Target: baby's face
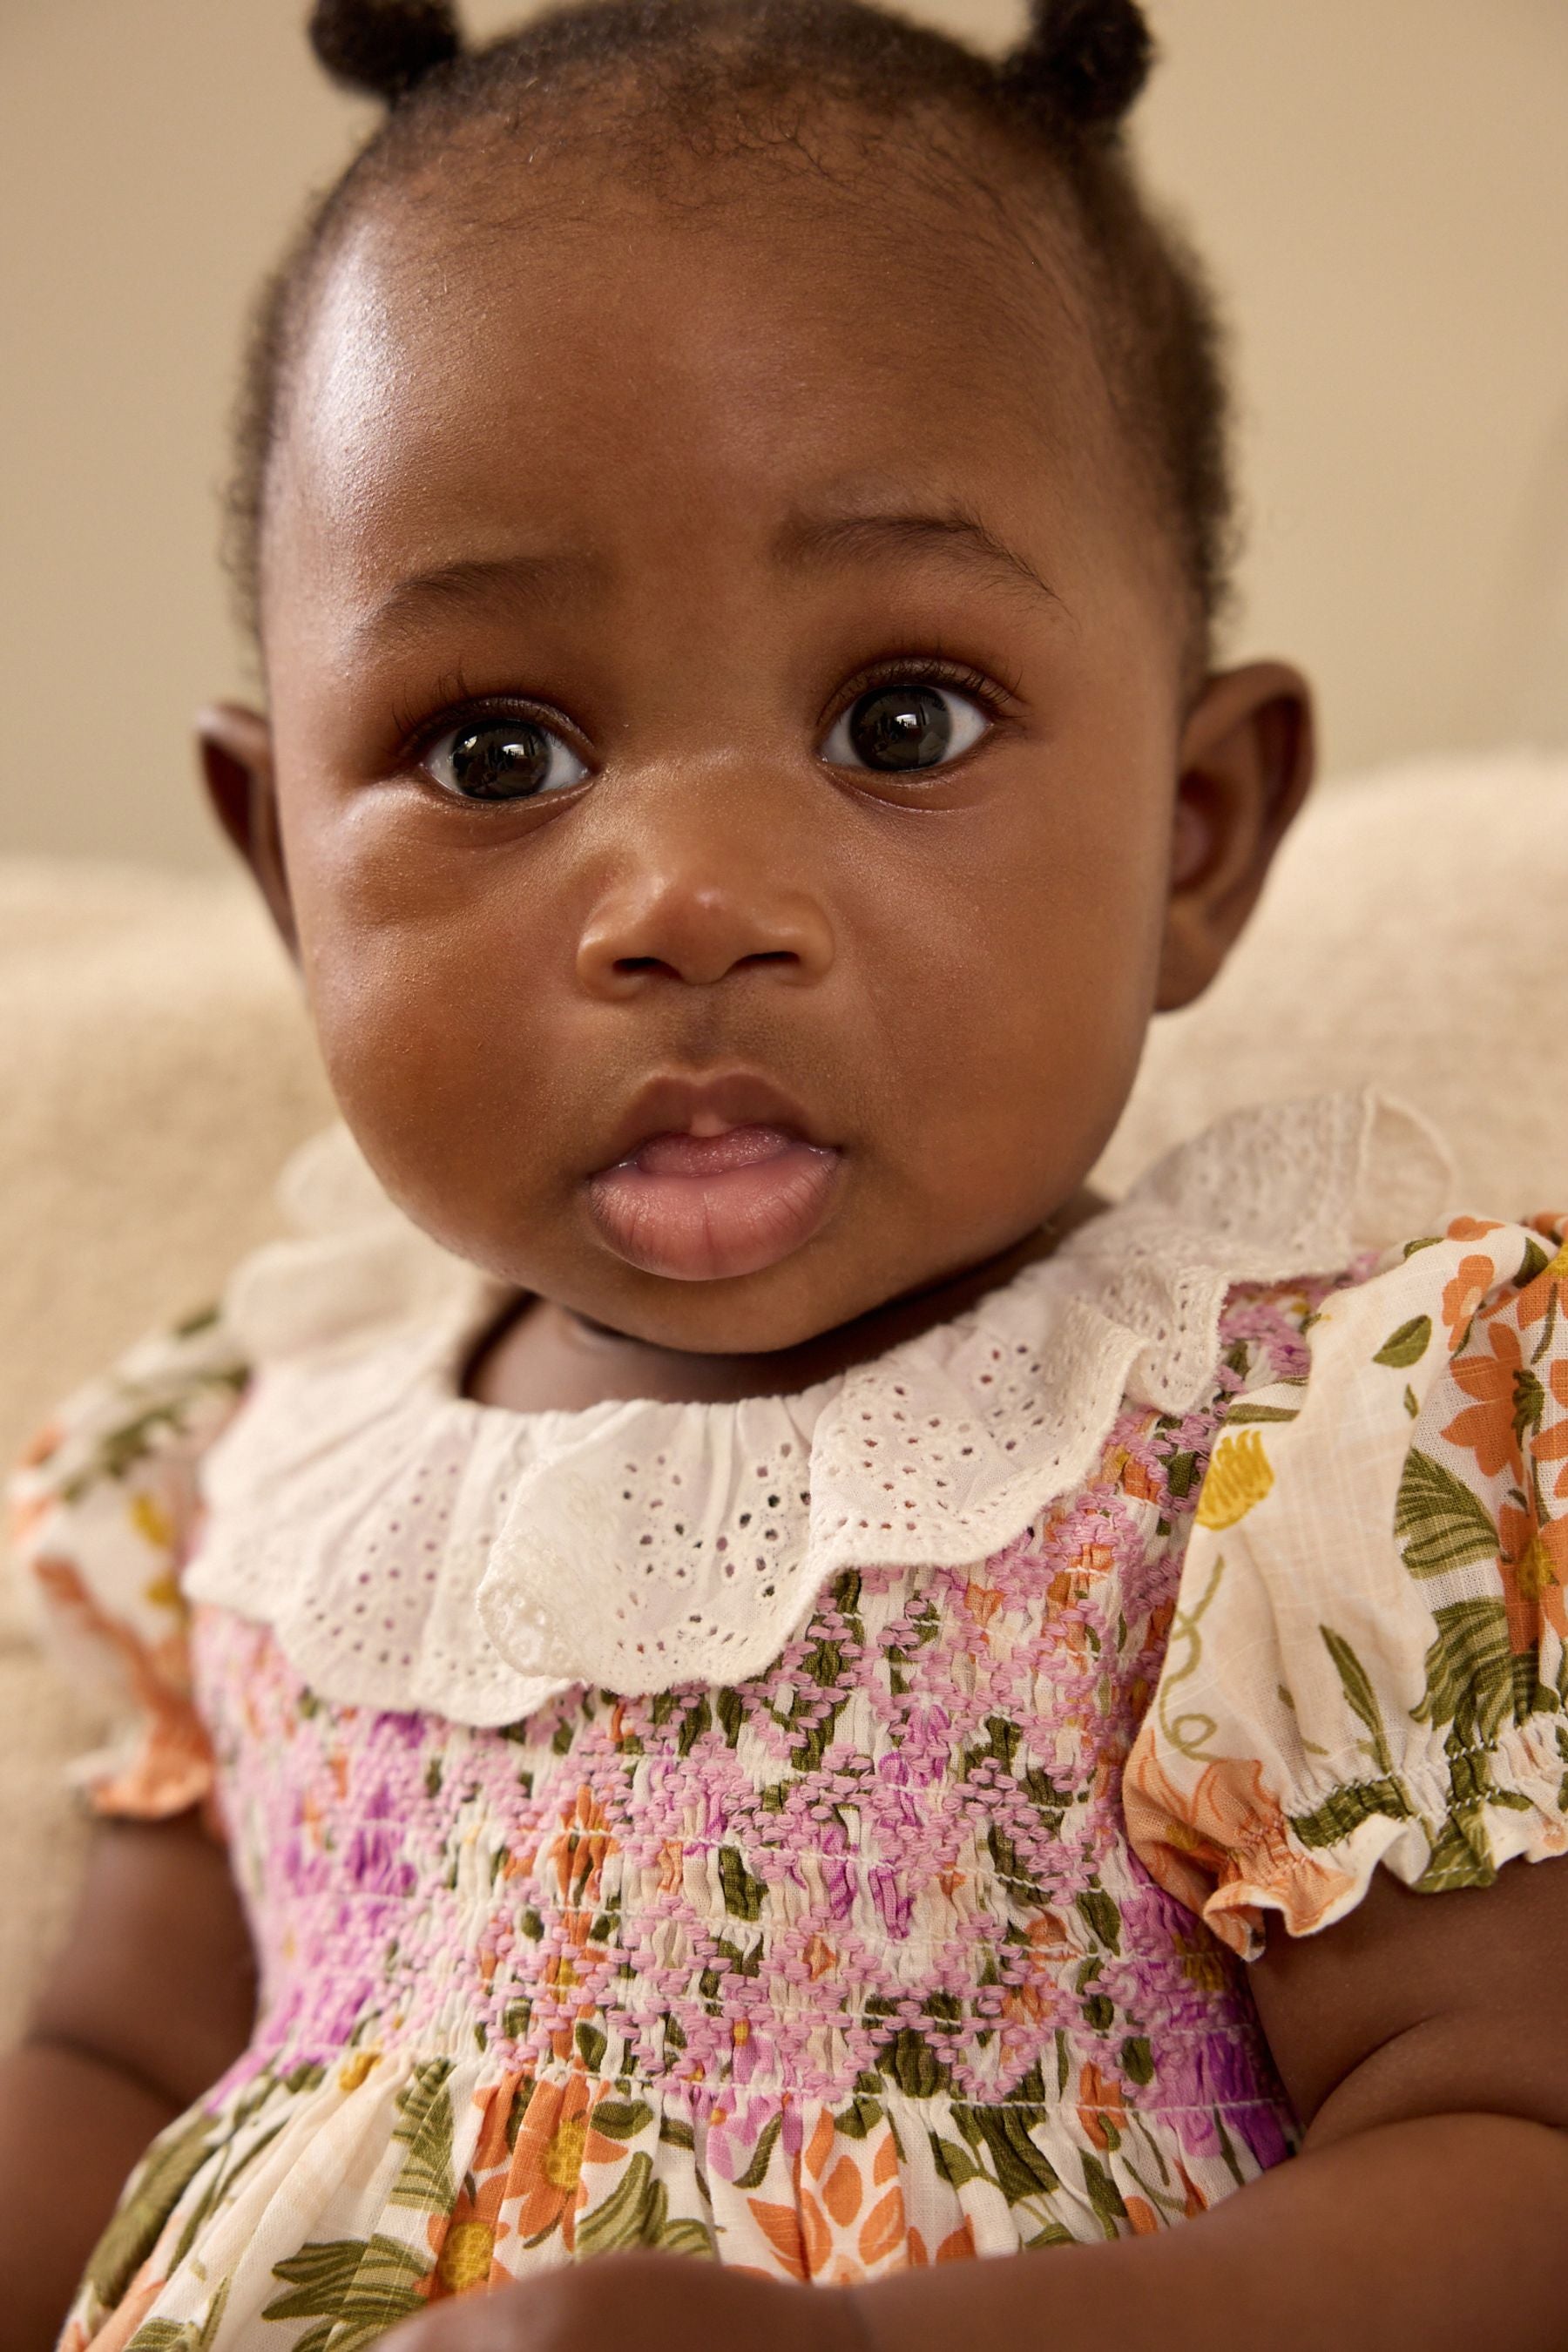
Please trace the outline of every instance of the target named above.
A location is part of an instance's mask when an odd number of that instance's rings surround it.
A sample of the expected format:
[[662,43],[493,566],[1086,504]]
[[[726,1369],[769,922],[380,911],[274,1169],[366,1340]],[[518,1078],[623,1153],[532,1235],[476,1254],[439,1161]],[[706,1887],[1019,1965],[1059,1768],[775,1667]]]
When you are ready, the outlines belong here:
[[1171,939],[1173,873],[1205,864],[1203,794],[1176,824],[1185,706],[1183,625],[1171,562],[1118,434],[1088,337],[1045,281],[936,208],[913,223],[825,194],[673,222],[637,197],[594,191],[532,218],[521,183],[505,205],[381,200],[357,226],[321,291],[271,486],[263,616],[283,846],[307,992],[342,1108],[390,1193],[441,1242],[509,1282],[658,1345],[715,1352],[783,1348],[1010,1248],[1076,1193],[1123,1106],[1152,1007],[1207,977]]

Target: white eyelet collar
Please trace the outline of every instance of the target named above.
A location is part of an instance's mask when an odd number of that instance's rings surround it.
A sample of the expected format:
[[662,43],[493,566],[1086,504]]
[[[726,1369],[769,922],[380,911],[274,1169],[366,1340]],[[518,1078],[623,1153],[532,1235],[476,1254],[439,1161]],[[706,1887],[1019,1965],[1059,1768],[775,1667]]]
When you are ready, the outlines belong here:
[[580,1683],[635,1695],[686,1683],[733,1683],[765,1668],[806,1620],[825,1584],[846,1567],[967,1565],[992,1555],[1088,1474],[1125,1397],[1180,1414],[1213,1385],[1223,1301],[1233,1284],[1337,1271],[1363,1250],[1429,1229],[1446,1206],[1450,1171],[1443,1147],[1416,1114],[1369,1091],[1233,1114],[1160,1162],[1123,1201],[952,1321],[795,1395],[721,1403],[610,1402],[579,1412],[514,1413],[458,1394],[462,1364],[505,1300],[500,1287],[430,1241],[390,1205],[342,1127],[309,1143],[286,1170],[279,1198],[298,1234],[246,1260],[226,1290],[224,1315],[257,1374],[244,1409],[204,1462],[207,1529],[184,1580],[189,1595],[269,1623],[291,1663],[323,1698],[390,1709],[428,1709],[477,1727],[517,1720]]

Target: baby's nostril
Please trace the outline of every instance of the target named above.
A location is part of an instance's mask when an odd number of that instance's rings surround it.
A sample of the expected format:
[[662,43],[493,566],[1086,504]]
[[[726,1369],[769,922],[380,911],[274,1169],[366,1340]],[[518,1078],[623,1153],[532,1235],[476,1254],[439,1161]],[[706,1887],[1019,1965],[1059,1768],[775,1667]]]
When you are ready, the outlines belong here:
[[797,963],[800,960],[795,952],[789,950],[756,951],[738,959],[738,965],[742,966],[778,963]]

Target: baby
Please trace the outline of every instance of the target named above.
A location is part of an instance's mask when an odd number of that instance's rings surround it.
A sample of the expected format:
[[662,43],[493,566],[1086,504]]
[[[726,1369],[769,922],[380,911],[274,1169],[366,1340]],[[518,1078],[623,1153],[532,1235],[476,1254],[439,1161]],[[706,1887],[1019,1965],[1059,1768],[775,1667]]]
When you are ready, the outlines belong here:
[[287,1176],[293,1235],[239,1267],[217,1313],[149,1340],[61,1412],[14,1482],[17,1542],[72,1655],[117,1681],[127,1736],[90,1769],[103,1829],[78,1924],[4,2083],[0,2264],[7,2346],[106,2352],[942,2352],[956,2345],[1360,2351],[1568,2344],[1568,1257],[1563,1224],[1452,1216],[1440,1150],[1411,1116],[1371,1096],[1258,1110],[1194,1139],[1113,1206],[1088,1188],[1156,1013],[1198,995],[1237,940],[1310,777],[1308,689],[1283,664],[1215,667],[1227,533],[1223,383],[1202,276],[1142,198],[1121,134],[1151,56],[1132,0],[1048,0],[1001,64],[855,0],[591,0],[470,55],[439,0],[322,0],[312,36],[327,66],[388,110],[269,289],[247,379],[236,543],[265,659],[267,714],[225,706],[201,730],[209,793],[296,960],[343,1121]]

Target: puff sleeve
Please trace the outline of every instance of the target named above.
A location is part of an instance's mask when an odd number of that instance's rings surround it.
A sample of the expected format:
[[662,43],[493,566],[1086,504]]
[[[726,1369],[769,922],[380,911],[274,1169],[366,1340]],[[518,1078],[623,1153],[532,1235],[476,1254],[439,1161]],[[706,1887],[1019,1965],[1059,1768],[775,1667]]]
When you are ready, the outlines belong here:
[[1465,1217],[1380,1259],[1365,1279],[1331,1293],[1309,1326],[1307,1373],[1233,1400],[1201,1489],[1163,1668],[1125,1769],[1124,1800],[1130,1840],[1156,1880],[1247,1958],[1262,1949],[1264,1913],[1275,1910],[1297,1936],[1325,1927],[1356,1906],[1379,1863],[1418,1891],[1488,1884],[1506,1861],[1568,1853],[1568,1219],[1521,1226]]
[[5,1487],[11,1552],[37,1628],[72,1680],[114,1727],[112,1744],[77,1768],[94,1809],[109,1816],[167,1818],[205,1800],[212,1780],[209,1748],[192,1700],[181,1570],[197,1530],[200,1512],[196,1471],[202,1454],[233,1414],[247,1377],[232,1336],[216,1310],[142,1340],[101,1376],[71,1395],[27,1449]]

